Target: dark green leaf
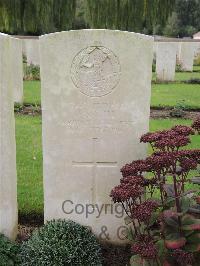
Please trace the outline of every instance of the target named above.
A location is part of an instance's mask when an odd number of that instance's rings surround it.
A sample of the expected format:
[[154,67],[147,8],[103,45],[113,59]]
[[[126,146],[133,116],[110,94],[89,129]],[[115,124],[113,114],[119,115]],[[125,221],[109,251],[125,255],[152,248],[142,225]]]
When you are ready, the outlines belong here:
[[158,251],[158,256],[160,257],[164,256],[166,250],[164,240],[160,240],[156,242],[156,246]]
[[174,228],[178,228],[179,224],[178,226],[178,218],[176,217],[168,217],[170,218],[165,218],[165,223],[169,226]]
[[189,236],[187,238],[187,242],[191,244],[200,244],[200,234],[195,232],[196,233],[193,233]]
[[185,213],[189,210],[190,206],[195,202],[193,200],[187,197],[181,197],[180,202],[181,209],[183,213]]

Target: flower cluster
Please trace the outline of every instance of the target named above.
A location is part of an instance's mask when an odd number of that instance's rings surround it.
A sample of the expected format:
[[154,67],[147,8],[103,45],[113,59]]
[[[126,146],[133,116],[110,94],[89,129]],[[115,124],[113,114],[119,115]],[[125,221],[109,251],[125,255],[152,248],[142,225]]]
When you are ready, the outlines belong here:
[[155,152],[155,153],[148,157],[147,156],[146,163],[148,164],[149,168],[149,172],[162,172],[168,170],[171,165],[173,164],[174,160],[174,158],[171,153],[165,152],[158,152],[160,153]]
[[184,126],[176,126],[169,130],[166,130],[160,131],[153,133],[149,133],[145,134],[141,137],[140,142],[149,143],[151,144],[153,148],[156,148],[163,151],[167,150],[166,151],[178,149],[187,145],[190,143],[189,135],[193,135],[194,131],[192,127]]
[[123,168],[122,166],[121,172],[123,177],[129,176],[132,175],[140,175],[144,172],[147,172],[148,170],[148,166],[145,161],[146,160],[136,160],[129,164],[126,164]]
[[172,126],[172,130],[176,132],[181,135],[185,136],[194,135],[194,133],[195,133],[193,128],[188,126],[178,125],[173,127]]
[[192,253],[188,252],[185,251],[180,249],[176,249],[173,253],[172,255],[180,266],[192,265],[193,261],[194,261],[194,257]]
[[[196,211],[197,207],[195,201],[200,205],[200,201],[195,192],[191,194],[186,188],[185,183],[188,182],[197,184],[200,182],[200,178],[187,179],[189,172],[196,169],[200,163],[200,149],[192,150],[182,148],[190,143],[190,135],[195,135],[195,129],[200,135],[200,118],[193,123],[192,127],[184,126],[175,126],[170,129],[146,134],[141,137],[140,141],[146,143],[150,143],[153,149],[153,154],[142,160],[137,160],[125,165],[121,170],[122,176],[120,184],[113,189],[110,195],[114,202],[121,202],[124,209],[128,217],[126,223],[132,223],[132,235],[133,239],[132,252],[140,256],[140,258],[147,261],[152,260],[160,266],[163,259],[167,262],[167,258],[181,266],[191,265],[194,262],[193,253],[187,252],[181,248],[189,243],[189,239],[184,230],[192,230],[200,227],[200,222],[193,216],[186,211]],[[164,245],[165,250],[161,257],[157,250],[160,245]],[[160,196],[159,200],[153,200],[154,193]],[[200,246],[200,240],[197,239],[196,247]],[[187,226],[188,222],[194,224],[194,226]],[[189,201],[188,192],[192,198]],[[144,193],[148,196],[146,201]],[[173,230],[176,229],[176,234]]]
[[193,129],[198,132],[199,135],[200,133],[200,116],[193,122],[192,127]]
[[189,172],[191,170],[197,169],[198,164],[196,159],[190,158],[182,158],[180,159],[180,163],[181,171],[184,172]]
[[147,235],[142,234],[137,237],[134,244],[132,245],[132,249],[133,253],[140,255],[143,258],[147,260],[151,260],[156,258],[157,254],[157,250],[152,238],[153,237],[151,237]]
[[128,180],[128,177],[127,179],[122,181],[121,184],[112,189],[110,195],[115,203],[118,202],[125,202],[131,199],[135,200],[137,198],[141,196],[144,192],[144,190],[140,183],[136,181],[135,183],[133,178]]
[[153,211],[155,211],[157,209],[159,205],[156,201],[152,200],[147,200],[145,201],[139,205],[134,205],[131,211],[133,220],[134,219],[136,219],[140,222],[145,222],[147,225],[152,215]]
[[141,175],[132,175],[128,176],[121,178],[120,183],[125,184],[125,183],[129,183],[130,186],[132,184],[133,186],[137,184],[138,185],[139,185],[143,186],[144,182],[144,177]]
[[190,141],[189,137],[185,136],[173,136],[173,135],[171,136],[166,138],[162,138],[161,140],[155,142],[155,147],[161,150],[168,150],[169,152],[169,149],[173,150],[177,148],[178,149],[187,145],[191,142]]

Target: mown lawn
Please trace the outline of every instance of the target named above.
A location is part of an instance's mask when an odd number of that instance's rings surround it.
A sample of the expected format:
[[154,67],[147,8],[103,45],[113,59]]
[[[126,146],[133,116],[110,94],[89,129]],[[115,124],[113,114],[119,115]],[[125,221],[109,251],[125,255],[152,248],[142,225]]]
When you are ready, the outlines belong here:
[[[169,83],[167,84],[152,84],[152,91],[151,106],[156,107],[173,107],[180,103],[184,103],[187,108],[200,108],[200,84],[196,84],[174,83]],[[24,104],[41,105],[41,96],[40,81],[24,81]],[[182,73],[180,72],[175,75],[181,79],[188,79],[191,74],[200,79],[200,72],[188,73]]]
[[39,105],[41,104],[41,90],[40,81],[24,81],[24,104],[28,104]]
[[[41,116],[30,116],[16,115],[16,134],[17,156],[18,187],[18,196],[19,210],[21,214],[26,215],[31,213],[42,214],[43,212],[43,197],[42,164],[41,124]],[[177,124],[191,125],[191,121],[189,120],[166,119],[164,120],[150,120],[150,130],[152,131],[165,129]],[[193,143],[189,146],[195,148],[200,148],[200,136],[192,136]]]
[[200,84],[194,84],[174,83],[170,83],[168,84],[152,84],[151,106],[156,107],[173,107],[177,105],[178,104],[180,104],[188,108],[200,108]]
[[43,201],[42,168],[42,153],[41,134],[42,136],[41,127],[41,116],[32,117],[30,116],[16,115],[16,136],[17,158],[17,163],[18,185],[18,197],[19,211],[25,214],[29,214],[30,212],[43,213]]
[[[183,81],[191,79],[200,78],[200,66],[194,66],[193,68],[193,72],[176,72],[175,76],[175,80],[176,82]],[[152,75],[152,80],[155,81],[156,79],[156,74],[154,71]]]

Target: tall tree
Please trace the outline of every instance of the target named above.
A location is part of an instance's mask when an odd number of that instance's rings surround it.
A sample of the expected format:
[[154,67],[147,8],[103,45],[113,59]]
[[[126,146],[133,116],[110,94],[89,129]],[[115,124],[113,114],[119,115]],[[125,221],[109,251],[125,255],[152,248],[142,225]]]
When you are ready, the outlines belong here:
[[169,36],[177,36],[182,37],[187,36],[191,36],[196,32],[200,30],[200,0],[176,0],[176,3],[174,11],[172,15],[169,19],[165,29],[164,28],[164,33]]
[[67,30],[72,29],[75,18],[76,6],[76,0],[54,0],[53,12],[54,24],[55,28],[58,30]]
[[56,30],[64,30],[71,29],[75,18],[76,0],[0,0],[0,31],[13,34],[19,33],[26,34],[31,34],[35,35],[52,32]]
[[86,20],[92,28],[106,28],[126,30],[133,31],[141,31],[146,28],[147,28],[149,32],[153,32],[153,27],[157,24],[165,24],[169,15],[170,15],[173,9],[176,0],[86,0]]
[[20,15],[20,0],[0,0],[0,30],[3,32],[8,32],[13,33],[21,28]]

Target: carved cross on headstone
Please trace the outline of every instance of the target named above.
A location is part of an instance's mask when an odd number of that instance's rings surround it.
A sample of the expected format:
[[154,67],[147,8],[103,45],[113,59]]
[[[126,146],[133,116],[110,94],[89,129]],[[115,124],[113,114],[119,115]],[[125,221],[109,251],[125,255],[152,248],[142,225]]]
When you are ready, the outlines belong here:
[[[103,161],[97,160],[96,159],[96,155],[95,157],[96,151],[97,151],[96,146],[98,139],[99,138],[94,138],[92,139],[93,143],[92,156],[93,160],[89,161],[72,161],[72,165],[76,167],[82,167],[80,166],[87,167],[92,167],[93,171],[92,170],[93,180],[93,184],[95,184],[96,174],[96,169],[99,167],[117,167],[117,161],[109,161],[101,160]],[[96,192],[94,188],[96,186],[93,186],[93,195],[92,197],[95,202],[95,194]]]

